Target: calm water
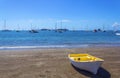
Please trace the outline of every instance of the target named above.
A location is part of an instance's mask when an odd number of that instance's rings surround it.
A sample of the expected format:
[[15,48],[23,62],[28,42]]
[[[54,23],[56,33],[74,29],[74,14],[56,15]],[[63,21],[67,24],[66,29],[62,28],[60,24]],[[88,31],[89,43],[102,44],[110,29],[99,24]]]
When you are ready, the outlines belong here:
[[67,47],[71,48],[74,47],[83,47],[100,46],[120,46],[120,36],[116,36],[114,32],[113,31],[101,32],[94,33],[94,32],[77,31],[73,32],[74,31],[69,31],[61,33],[56,32],[52,31],[39,31],[39,33],[31,33],[27,31],[16,32],[14,31],[8,32],[4,32],[0,31],[0,49],[17,48],[62,48]]

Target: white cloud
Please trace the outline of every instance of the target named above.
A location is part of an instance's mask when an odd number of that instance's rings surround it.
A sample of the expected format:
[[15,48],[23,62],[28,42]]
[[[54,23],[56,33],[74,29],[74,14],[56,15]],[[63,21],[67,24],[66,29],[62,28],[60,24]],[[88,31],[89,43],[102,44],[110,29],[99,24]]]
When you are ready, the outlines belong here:
[[91,20],[79,20],[79,22],[89,22]]
[[57,22],[62,22],[67,23],[72,21],[70,20],[64,19],[62,20],[57,20]]
[[29,19],[28,22],[31,23],[35,20]]
[[[42,19],[17,19],[9,20],[5,21],[8,22],[6,24],[8,29],[16,29],[20,28],[21,30],[24,29],[26,30],[31,29],[31,24],[33,27],[34,28],[39,28],[37,29],[44,28],[46,27],[47,28],[54,28],[56,22],[59,28],[60,24],[61,26],[61,21],[63,23],[63,27],[67,26],[68,23],[72,21],[66,19],[58,20],[60,19],[46,18],[47,19],[44,18]],[[2,20],[0,20],[0,25],[1,25],[0,29],[3,29],[4,23],[4,21]],[[18,25],[19,23],[19,27]]]
[[64,19],[66,20],[62,20],[62,22],[70,22],[72,21],[68,20]]
[[120,26],[120,24],[116,22],[111,26],[116,27]]

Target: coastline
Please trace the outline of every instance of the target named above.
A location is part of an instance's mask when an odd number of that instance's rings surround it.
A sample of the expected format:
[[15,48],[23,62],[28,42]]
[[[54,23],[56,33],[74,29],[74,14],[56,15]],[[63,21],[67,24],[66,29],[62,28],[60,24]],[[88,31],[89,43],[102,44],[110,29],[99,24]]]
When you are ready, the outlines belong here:
[[0,50],[13,50],[26,49],[52,49],[50,48],[55,49],[60,49],[58,48],[63,49],[70,48],[68,49],[72,48],[71,49],[77,48],[75,49],[82,48],[98,48],[98,47],[102,48],[106,47],[104,48],[115,47],[120,47],[120,43],[92,43],[88,44],[71,44],[57,45],[42,45],[34,46],[36,45],[32,46],[27,45],[29,46],[21,46],[23,45],[19,46],[15,45],[17,46],[0,46]]
[[[54,49],[56,48],[48,49],[29,49],[11,50],[0,50],[0,78],[90,78],[119,78],[120,76],[119,71],[120,73],[120,59],[120,47],[113,47],[105,48],[101,47],[97,47],[95,48],[60,48]],[[95,56],[99,57],[105,60],[98,72],[97,75],[89,74],[91,73],[81,70],[79,70],[75,68],[71,65],[67,56],[70,53],[88,53]]]

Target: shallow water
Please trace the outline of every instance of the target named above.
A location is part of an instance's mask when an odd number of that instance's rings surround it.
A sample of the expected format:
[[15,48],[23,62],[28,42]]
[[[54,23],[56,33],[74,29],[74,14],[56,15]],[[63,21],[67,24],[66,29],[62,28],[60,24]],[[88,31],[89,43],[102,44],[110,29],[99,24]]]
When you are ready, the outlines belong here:
[[114,35],[116,34],[112,31],[102,32],[95,32],[97,33],[90,31],[69,31],[61,33],[53,31],[39,31],[39,33],[31,33],[27,31],[23,31],[17,32],[16,31],[6,32],[0,31],[0,49],[15,48],[62,48],[67,47],[72,48],[75,47],[73,48],[82,47],[101,46],[120,46],[120,36]]

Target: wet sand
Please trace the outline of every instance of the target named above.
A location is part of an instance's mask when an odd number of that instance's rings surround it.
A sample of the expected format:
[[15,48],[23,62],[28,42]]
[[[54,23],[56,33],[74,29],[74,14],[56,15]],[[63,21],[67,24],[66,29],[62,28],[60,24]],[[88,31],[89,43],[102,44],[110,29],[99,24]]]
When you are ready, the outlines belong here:
[[[113,47],[111,48],[88,48],[70,49],[39,49],[15,50],[0,50],[0,78],[120,78],[120,47]],[[88,53],[95,56],[99,57],[105,60],[101,67],[96,75],[94,75],[86,71],[85,71],[78,69],[71,65],[67,56],[70,53]]]

